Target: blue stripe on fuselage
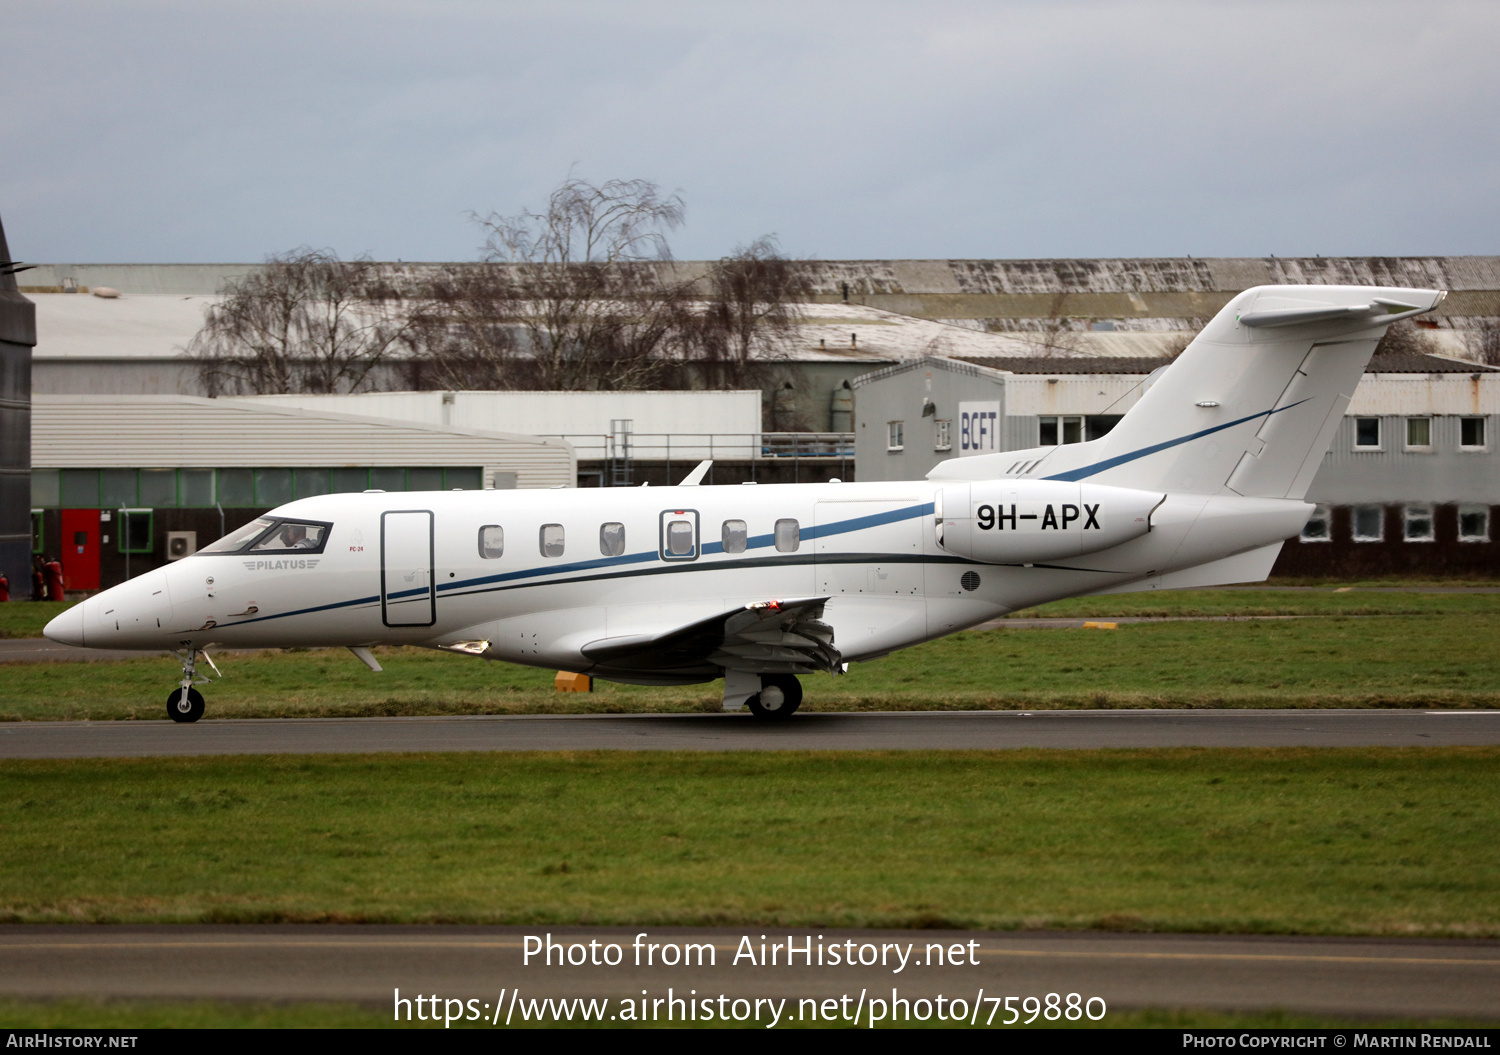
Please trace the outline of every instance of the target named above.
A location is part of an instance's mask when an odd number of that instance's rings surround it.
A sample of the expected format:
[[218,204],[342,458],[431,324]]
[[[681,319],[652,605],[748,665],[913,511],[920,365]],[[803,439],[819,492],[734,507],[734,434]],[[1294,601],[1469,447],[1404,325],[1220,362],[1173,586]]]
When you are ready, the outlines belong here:
[[1081,480],[1114,467],[1212,434],[1261,417],[1268,417],[1299,405],[1308,400],[1304,399],[1287,406],[1257,413],[1175,439],[1153,445],[1080,468],[1044,477],[1045,480],[1072,481]]

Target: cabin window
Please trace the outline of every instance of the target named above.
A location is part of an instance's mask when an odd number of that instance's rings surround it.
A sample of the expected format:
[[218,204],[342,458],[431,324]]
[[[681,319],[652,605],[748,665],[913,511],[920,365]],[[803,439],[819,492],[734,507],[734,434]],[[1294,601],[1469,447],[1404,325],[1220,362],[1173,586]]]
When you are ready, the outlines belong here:
[[668,523],[666,531],[666,550],[668,554],[675,556],[688,556],[693,553],[694,545],[694,532],[692,523],[686,520],[675,520]]
[[796,519],[778,519],[775,523],[774,533],[775,545],[776,550],[780,552],[794,552],[800,547],[800,525]]
[[1303,529],[1300,537],[1302,542],[1325,542],[1331,540],[1330,519],[1327,507],[1318,504]]
[[1431,449],[1431,419],[1424,417],[1406,418],[1406,440],[1405,445],[1407,449]]
[[1381,447],[1380,419],[1373,417],[1355,418],[1355,440],[1354,445],[1356,449],[1377,449]]
[[1467,417],[1460,420],[1460,447],[1465,448],[1477,449],[1486,447],[1486,438],[1485,419],[1481,417]]
[[743,553],[747,550],[748,537],[747,524],[742,520],[725,520],[722,525],[722,545],[725,553]]
[[625,528],[622,523],[614,522],[601,524],[599,536],[600,551],[603,556],[622,556],[625,551]]
[[504,536],[503,527],[496,525],[486,525],[479,528],[478,539],[478,548],[480,557],[484,559],[498,559],[503,555],[504,545]]
[[1486,506],[1460,506],[1458,513],[1458,541],[1468,543],[1490,541],[1490,509]]
[[1357,542],[1379,542],[1383,540],[1383,531],[1384,509],[1379,506],[1357,506],[1352,511],[1353,540]]
[[1404,540],[1408,542],[1432,542],[1435,538],[1432,506],[1407,506],[1404,511],[1403,532]]
[[563,555],[565,546],[564,528],[561,524],[544,524],[540,529],[539,536],[539,546],[541,555],[545,557],[559,557]]

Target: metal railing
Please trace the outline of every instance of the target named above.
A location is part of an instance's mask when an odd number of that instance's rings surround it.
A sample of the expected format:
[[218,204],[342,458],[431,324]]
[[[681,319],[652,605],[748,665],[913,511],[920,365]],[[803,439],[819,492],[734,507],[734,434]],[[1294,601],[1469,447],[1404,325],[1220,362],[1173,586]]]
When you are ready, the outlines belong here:
[[633,463],[665,464],[669,471],[673,463],[692,464],[708,459],[723,463],[749,465],[753,479],[756,465],[797,465],[803,462],[820,466],[852,464],[854,456],[854,433],[763,432],[757,433],[637,433],[616,427],[613,433],[583,434],[550,434],[569,442],[575,449],[579,463],[603,463],[605,474],[603,480],[613,485],[631,484]]

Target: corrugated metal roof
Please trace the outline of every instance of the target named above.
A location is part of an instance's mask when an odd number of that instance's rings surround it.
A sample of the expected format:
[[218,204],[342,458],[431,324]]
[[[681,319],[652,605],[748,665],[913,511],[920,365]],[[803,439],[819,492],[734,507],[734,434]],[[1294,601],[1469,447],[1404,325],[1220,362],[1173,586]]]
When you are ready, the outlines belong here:
[[519,487],[546,487],[574,484],[577,473],[574,452],[566,442],[505,433],[435,427],[422,424],[274,406],[251,401],[174,396],[36,396],[32,406],[32,464],[38,468],[302,466],[482,466],[516,473]]

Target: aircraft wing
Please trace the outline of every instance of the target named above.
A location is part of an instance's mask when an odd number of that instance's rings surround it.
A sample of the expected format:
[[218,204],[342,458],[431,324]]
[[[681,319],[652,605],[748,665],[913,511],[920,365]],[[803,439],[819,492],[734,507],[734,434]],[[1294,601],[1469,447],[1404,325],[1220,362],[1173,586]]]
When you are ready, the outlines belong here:
[[827,597],[789,602],[773,601],[754,603],[654,635],[606,638],[584,645],[581,652],[598,666],[591,672],[607,678],[618,674],[670,681],[706,680],[720,676],[726,668],[761,673],[808,673],[819,670],[837,672],[843,661],[833,642],[833,628],[821,620]]

